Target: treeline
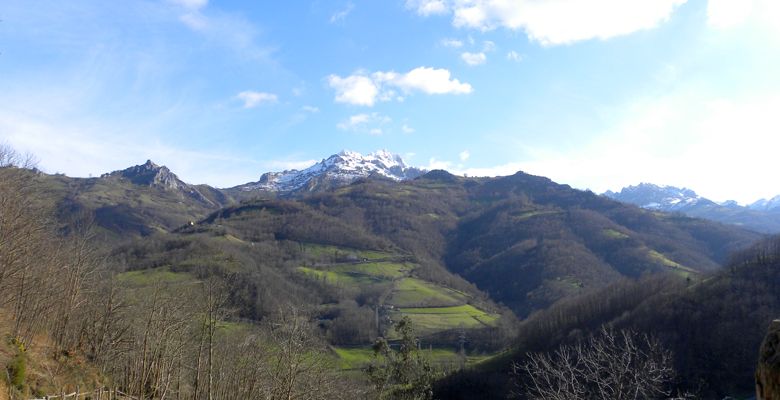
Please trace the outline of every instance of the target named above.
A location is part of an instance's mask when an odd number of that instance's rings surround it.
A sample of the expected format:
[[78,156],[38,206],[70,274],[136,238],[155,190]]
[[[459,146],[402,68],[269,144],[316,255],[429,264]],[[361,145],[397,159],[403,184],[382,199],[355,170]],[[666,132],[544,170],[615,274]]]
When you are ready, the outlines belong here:
[[[316,399],[353,398],[361,393],[361,387],[339,376],[309,314],[296,307],[280,305],[263,323],[232,322],[237,320],[225,279],[215,276],[206,279],[133,285],[116,277],[107,260],[92,248],[89,215],[61,226],[36,187],[37,173],[31,169],[32,163],[10,149],[0,146],[0,317],[2,321],[4,346],[15,353],[7,362],[9,394],[15,397],[58,393],[64,384],[79,385],[84,392],[93,384],[117,387],[137,398],[237,399],[256,398]],[[49,359],[36,365],[30,364],[32,352],[49,355]],[[73,378],[74,370],[82,370],[82,376]],[[63,382],[66,371],[69,378]]]

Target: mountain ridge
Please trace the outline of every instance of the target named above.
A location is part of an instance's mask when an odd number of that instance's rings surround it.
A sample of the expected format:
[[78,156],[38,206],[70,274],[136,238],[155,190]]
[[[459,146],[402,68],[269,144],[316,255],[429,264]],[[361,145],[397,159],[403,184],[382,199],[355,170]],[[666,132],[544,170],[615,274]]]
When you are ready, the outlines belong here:
[[667,212],[680,213],[693,217],[702,218],[723,223],[735,225],[763,233],[780,233],[780,196],[767,200],[763,199],[747,206],[743,206],[732,200],[719,203],[701,196],[691,189],[657,185],[650,183],[642,183],[638,185],[625,187],[620,192],[606,191],[603,196],[619,201],[635,205],[648,210]]

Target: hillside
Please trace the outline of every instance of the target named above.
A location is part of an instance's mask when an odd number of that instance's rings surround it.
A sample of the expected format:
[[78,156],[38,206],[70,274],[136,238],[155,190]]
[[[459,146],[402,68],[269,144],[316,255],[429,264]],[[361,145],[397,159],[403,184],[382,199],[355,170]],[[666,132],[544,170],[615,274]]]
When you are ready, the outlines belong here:
[[84,214],[90,214],[96,226],[100,228],[99,236],[110,244],[159,232],[168,232],[190,222],[204,218],[208,213],[232,202],[231,198],[217,189],[204,185],[192,185],[183,182],[167,168],[147,160],[147,163],[106,174],[98,178],[73,178],[62,175],[36,174],[36,184],[45,194],[43,201],[49,202],[56,209],[60,220],[65,222]]
[[672,354],[677,377],[674,382],[675,390],[692,393],[698,398],[747,398],[755,394],[754,373],[760,344],[770,323],[780,312],[780,299],[777,295],[780,285],[780,238],[775,237],[761,242],[748,249],[735,253],[724,269],[714,273],[698,284],[661,276],[647,277],[638,281],[628,280],[617,282],[601,290],[564,300],[532,316],[521,324],[513,351],[478,368],[449,378],[439,386],[440,396],[457,399],[486,398],[503,398],[513,388],[510,379],[510,362],[524,360],[525,353],[548,352],[565,343],[573,343],[604,326],[616,329],[630,329],[656,336]]
[[[218,205],[230,204],[231,197],[215,189],[197,187],[164,179],[135,181],[127,176],[130,169],[95,179],[76,179],[59,176],[42,176],[54,198],[58,198],[61,212],[72,213],[82,209],[93,210],[97,224],[112,238],[140,237],[160,232],[152,241],[169,240],[164,234],[179,229],[178,236],[191,232],[180,227],[199,220],[198,229],[224,229],[234,224],[231,235],[247,242],[266,242],[282,248],[290,241],[363,250],[390,249],[390,258],[400,255],[415,260],[415,274],[439,285],[475,294],[483,291],[490,299],[506,305],[521,318],[562,298],[602,287],[623,277],[635,278],[649,273],[668,272],[695,280],[700,273],[716,269],[730,252],[759,239],[759,235],[734,227],[676,215],[647,211],[520,172],[512,176],[497,178],[462,178],[437,170],[412,180],[397,181],[383,178],[364,178],[348,184],[276,200],[245,200],[243,204],[214,212]],[[278,218],[270,221],[256,213],[244,213],[241,218],[230,218],[252,208],[273,209]],[[262,257],[280,258],[278,251]]]

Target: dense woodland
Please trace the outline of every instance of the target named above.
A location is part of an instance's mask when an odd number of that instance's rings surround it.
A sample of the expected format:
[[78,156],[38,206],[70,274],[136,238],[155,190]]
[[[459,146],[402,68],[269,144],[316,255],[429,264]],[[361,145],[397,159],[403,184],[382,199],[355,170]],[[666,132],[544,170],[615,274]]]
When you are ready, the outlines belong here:
[[[208,196],[192,196],[192,185],[179,192],[116,174],[83,180],[42,174],[12,149],[2,148],[0,159],[0,321],[4,340],[0,360],[7,366],[7,393],[20,397],[58,392],[64,387],[114,386],[140,398],[421,398],[549,398],[529,390],[528,365],[602,366],[584,361],[562,363],[562,354],[578,354],[589,361],[587,349],[615,337],[633,338],[633,348],[653,347],[659,382],[648,387],[656,398],[680,394],[709,398],[750,393],[758,344],[769,321],[779,313],[777,264],[780,260],[780,242],[743,229],[682,216],[654,213],[522,173],[495,179],[460,178],[438,170],[406,183],[369,179],[323,191],[283,199],[263,192],[237,202],[231,193],[199,187]],[[339,367],[338,349],[372,349],[375,355],[363,366],[346,371]],[[430,361],[435,349],[455,349],[463,361],[453,366]],[[465,358],[499,352],[508,349],[475,366],[466,366]]]

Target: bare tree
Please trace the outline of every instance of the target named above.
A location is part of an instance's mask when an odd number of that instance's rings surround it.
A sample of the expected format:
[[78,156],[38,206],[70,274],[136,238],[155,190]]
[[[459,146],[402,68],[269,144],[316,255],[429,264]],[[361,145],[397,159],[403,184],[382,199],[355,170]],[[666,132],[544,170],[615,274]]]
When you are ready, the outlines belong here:
[[630,331],[612,331],[603,328],[599,333],[576,345],[563,345],[551,354],[530,354],[526,362],[513,364],[513,373],[527,398],[550,400],[601,399],[651,399],[668,398],[670,394],[669,385],[674,376],[671,353],[665,349],[657,339],[651,336]]

